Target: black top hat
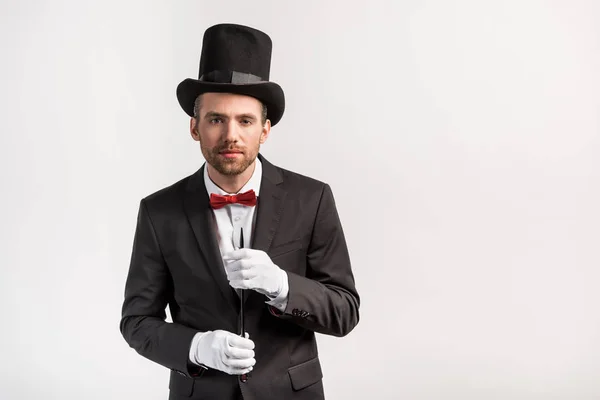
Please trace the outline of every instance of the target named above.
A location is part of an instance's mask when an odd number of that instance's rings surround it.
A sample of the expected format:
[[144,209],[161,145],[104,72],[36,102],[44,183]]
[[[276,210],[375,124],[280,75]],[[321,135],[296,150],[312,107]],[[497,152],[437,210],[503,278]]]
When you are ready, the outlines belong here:
[[199,94],[210,92],[222,92],[240,94],[254,97],[263,102],[267,107],[267,117],[273,126],[281,120],[285,106],[285,100],[283,90],[278,84],[269,81],[270,66],[272,49],[272,41],[268,35],[258,30],[245,26],[233,24],[218,24],[207,29],[204,34],[199,71],[199,79],[185,79],[178,85],[176,93],[180,105],[187,114],[193,117],[194,103]]

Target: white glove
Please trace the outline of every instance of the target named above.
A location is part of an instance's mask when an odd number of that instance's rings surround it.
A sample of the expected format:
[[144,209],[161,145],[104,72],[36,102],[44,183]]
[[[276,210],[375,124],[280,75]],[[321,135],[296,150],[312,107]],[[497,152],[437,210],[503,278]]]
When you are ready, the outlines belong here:
[[241,375],[250,372],[255,364],[254,353],[254,342],[250,340],[247,332],[245,333],[246,339],[240,336],[224,330],[202,332],[196,342],[196,347],[193,353],[193,360],[196,364],[219,370],[231,375]]
[[226,272],[229,283],[233,288],[242,289],[251,289],[272,298],[277,297],[282,290],[284,284],[283,280],[287,278],[286,272],[273,263],[268,254],[261,250],[244,248],[226,253],[223,257]]

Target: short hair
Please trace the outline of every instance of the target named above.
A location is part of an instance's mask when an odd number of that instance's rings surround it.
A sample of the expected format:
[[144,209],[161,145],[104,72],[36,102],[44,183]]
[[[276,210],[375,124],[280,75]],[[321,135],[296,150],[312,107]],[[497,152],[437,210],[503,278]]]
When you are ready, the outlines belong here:
[[[201,107],[202,103],[201,101],[202,95],[201,93],[196,99],[194,103],[193,114],[194,118],[198,121],[199,117],[199,111]],[[261,104],[262,108],[261,119],[263,126],[266,122],[267,118],[267,107],[265,103],[259,100]]]

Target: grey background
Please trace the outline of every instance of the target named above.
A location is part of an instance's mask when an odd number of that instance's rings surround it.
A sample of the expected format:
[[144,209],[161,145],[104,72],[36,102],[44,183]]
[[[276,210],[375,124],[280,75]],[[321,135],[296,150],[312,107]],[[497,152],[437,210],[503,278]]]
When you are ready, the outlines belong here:
[[118,324],[139,199],[195,171],[203,161],[199,148],[188,135],[188,119],[176,102],[175,87],[183,78],[196,77],[203,31],[213,23],[228,22],[247,24],[268,32],[274,43],[271,79],[281,84],[287,96],[287,111],[262,150],[270,162],[331,183],[346,233],[362,303],[359,327],[344,339],[318,336],[327,399],[492,400],[588,400],[600,398],[600,324],[599,301],[600,179],[600,3],[593,1],[166,1],[2,1],[0,11],[1,76],[0,105],[2,209],[0,298],[4,312],[0,339],[0,398],[5,399],[166,399],[169,371],[135,354],[119,335]]

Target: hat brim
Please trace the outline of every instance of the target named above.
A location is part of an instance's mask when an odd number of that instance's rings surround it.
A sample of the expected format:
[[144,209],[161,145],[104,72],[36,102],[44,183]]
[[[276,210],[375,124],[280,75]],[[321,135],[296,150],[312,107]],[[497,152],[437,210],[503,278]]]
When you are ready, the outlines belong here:
[[201,94],[209,92],[226,93],[231,93],[250,96],[262,101],[267,107],[267,117],[271,122],[272,126],[276,125],[281,119],[283,115],[285,107],[285,98],[283,90],[278,84],[269,81],[247,84],[237,84],[209,82],[189,78],[182,81],[178,86],[176,92],[179,103],[182,108],[190,117],[194,117],[194,104],[197,97]]

